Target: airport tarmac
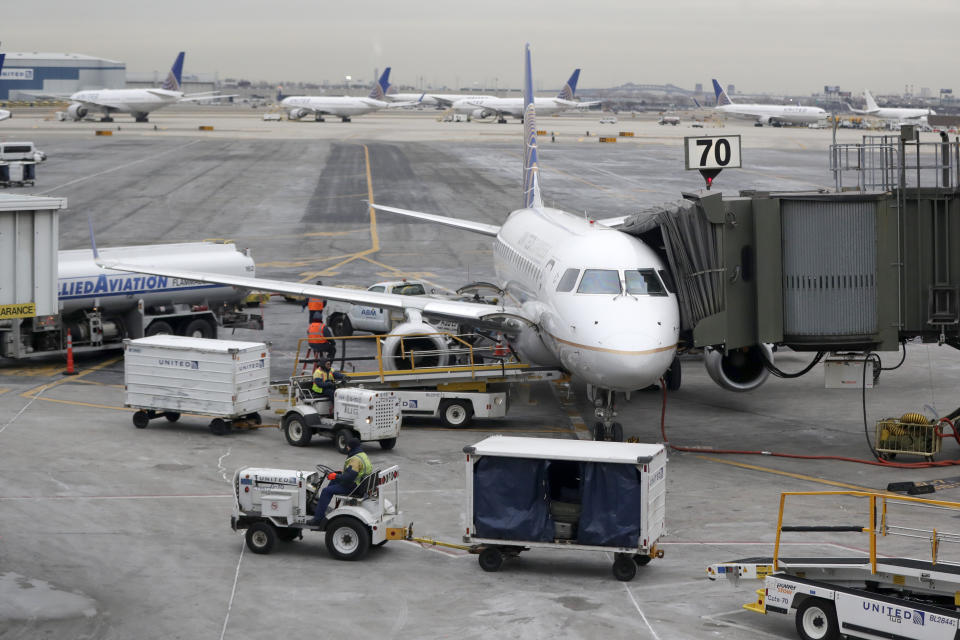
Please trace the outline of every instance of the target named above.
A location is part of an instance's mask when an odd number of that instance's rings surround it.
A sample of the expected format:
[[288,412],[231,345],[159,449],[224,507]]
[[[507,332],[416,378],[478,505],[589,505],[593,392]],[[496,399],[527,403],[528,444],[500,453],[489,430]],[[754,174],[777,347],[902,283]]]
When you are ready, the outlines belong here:
[[[671,443],[697,449],[669,455],[665,557],[648,564],[630,584],[614,581],[606,554],[532,549],[497,573],[481,572],[474,555],[392,541],[356,564],[331,560],[318,533],[258,557],[229,526],[232,472],[245,465],[310,470],[318,461],[337,467],[343,459],[325,439],[305,449],[288,446],[278,431],[268,428],[215,437],[202,417],[185,416],[175,425],[156,420],[145,430],[135,430],[123,405],[121,353],[81,358],[79,376],[64,378],[62,361],[0,362],[0,447],[4,484],[0,500],[0,638],[257,638],[275,634],[431,638],[743,638],[795,638],[792,619],[743,611],[756,585],[711,583],[704,576],[708,563],[771,553],[780,491],[883,489],[893,481],[947,479],[936,498],[960,500],[959,472],[951,467],[903,470],[847,462],[714,453],[726,449],[868,458],[859,390],[825,390],[822,364],[798,380],[771,379],[756,392],[735,395],[714,385],[695,356],[683,360],[683,387],[669,395],[664,428]],[[65,196],[70,207],[61,216],[61,249],[86,247],[88,213],[101,246],[228,239],[252,250],[260,276],[358,286],[384,279],[419,276],[445,289],[493,277],[491,246],[487,238],[368,212],[365,200],[498,224],[520,201],[520,125],[437,122],[431,113],[359,116],[352,123],[262,122],[260,112],[173,109],[156,113],[147,126],[117,119],[112,137],[93,136],[100,123],[68,123],[20,112],[0,126],[2,140],[30,139],[48,154],[35,187],[18,192]],[[600,130],[596,115],[550,118],[539,128],[558,131],[556,144],[540,138],[542,183],[548,203],[596,217],[623,215],[701,187],[699,174],[682,171],[682,136],[713,131],[622,120],[610,130],[635,130],[636,137],[604,145],[577,132]],[[533,386],[530,402],[515,402],[508,418],[454,431],[429,420],[408,420],[395,450],[369,452],[374,464],[401,467],[401,506],[419,535],[458,543],[463,533],[464,447],[493,433],[582,438],[593,415],[581,385],[572,384],[572,398],[547,384]],[[731,122],[719,131],[743,135],[744,169],[726,171],[716,181],[718,190],[829,188],[828,130],[759,128]],[[882,373],[878,387],[865,393],[869,432],[877,418],[919,410],[943,416],[960,403],[955,392],[960,359],[950,347],[910,344],[903,367]],[[290,375],[297,341],[306,332],[306,311],[276,298],[263,307],[266,331],[236,331],[234,338],[270,341],[274,380]],[[618,407],[626,436],[661,443],[661,394],[645,390]],[[786,538],[791,555],[866,553],[866,535],[813,533]],[[803,523],[854,524],[866,520],[847,503],[819,499],[792,515]],[[802,369],[810,355],[780,352],[776,364],[788,372]],[[896,540],[915,557],[928,557],[929,540]],[[957,443],[945,442],[940,459],[957,458]],[[951,518],[934,515],[928,521],[950,530]],[[883,365],[892,368],[900,355],[883,353]],[[858,141],[862,132],[840,131],[845,141]],[[949,545],[942,546],[943,559],[956,559]]]

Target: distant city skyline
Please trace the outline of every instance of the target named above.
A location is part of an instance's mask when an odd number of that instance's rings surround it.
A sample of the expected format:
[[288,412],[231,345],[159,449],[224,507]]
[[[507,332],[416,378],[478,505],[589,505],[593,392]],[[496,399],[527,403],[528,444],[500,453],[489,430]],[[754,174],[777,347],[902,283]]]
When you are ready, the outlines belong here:
[[905,85],[938,93],[941,88],[960,89],[960,77],[952,60],[958,50],[953,30],[960,19],[960,3],[920,0],[907,5],[889,0],[852,0],[844,3],[810,0],[798,5],[746,0],[683,0],[651,6],[604,0],[569,7],[545,2],[516,3],[495,0],[479,4],[439,2],[398,3],[379,0],[336,4],[291,0],[272,6],[250,0],[168,1],[149,5],[107,0],[79,6],[65,0],[47,0],[40,11],[28,2],[5,7],[1,51],[36,51],[80,53],[124,61],[131,73],[167,70],[178,50],[187,51],[185,71],[258,81],[341,82],[346,75],[372,82],[372,69],[393,66],[393,84],[458,87],[481,86],[520,87],[522,43],[530,41],[537,86],[560,87],[573,68],[582,67],[582,87],[613,87],[629,82],[671,83],[692,89],[699,82],[708,90],[711,77],[744,93],[817,93],[830,84],[855,92],[868,88],[880,94],[903,93]]

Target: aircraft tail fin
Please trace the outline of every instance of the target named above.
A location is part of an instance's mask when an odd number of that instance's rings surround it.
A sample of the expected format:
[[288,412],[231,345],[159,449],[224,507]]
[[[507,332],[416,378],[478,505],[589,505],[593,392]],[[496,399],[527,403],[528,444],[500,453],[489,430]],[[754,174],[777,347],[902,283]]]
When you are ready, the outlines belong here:
[[279,103],[286,97],[283,93],[282,85],[277,87],[276,101]]
[[866,111],[875,111],[879,109],[879,107],[874,98],[869,90],[865,90],[864,95],[866,102]]
[[389,77],[391,71],[391,67],[386,67],[380,77],[378,81],[374,84],[368,97],[375,100],[384,100],[388,90],[390,88]]
[[717,107],[733,104],[732,100],[729,97],[724,89],[720,85],[716,79],[712,79],[712,81],[716,97],[716,105]]
[[524,135],[523,196],[523,207],[528,208],[542,208],[543,204],[540,190],[536,132],[535,102],[533,93],[531,63],[529,44],[525,44],[525,53],[524,109],[523,113],[524,125]]
[[702,106],[696,98],[692,98],[693,101],[696,108],[700,109],[704,108]]
[[167,76],[161,87],[162,89],[172,91],[180,91],[182,82],[182,71],[185,54],[182,50],[178,55]]
[[0,71],[2,71],[3,66],[6,54],[0,53]]
[[575,69],[567,82],[558,94],[557,98],[570,101],[574,100],[576,88],[580,73],[580,68]]

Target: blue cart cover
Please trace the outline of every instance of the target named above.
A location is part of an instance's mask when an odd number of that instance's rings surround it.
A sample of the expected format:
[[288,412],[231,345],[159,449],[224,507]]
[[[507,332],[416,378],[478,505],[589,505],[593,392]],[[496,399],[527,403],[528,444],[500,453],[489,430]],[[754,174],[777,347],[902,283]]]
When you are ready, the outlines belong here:
[[583,464],[582,506],[578,529],[578,543],[586,545],[613,546],[636,548],[638,544],[643,502],[639,473],[635,465],[587,462]]
[[474,479],[473,491],[475,535],[484,538],[526,541],[553,541],[554,525],[549,512],[546,470],[548,461],[522,458],[484,456],[473,467]]

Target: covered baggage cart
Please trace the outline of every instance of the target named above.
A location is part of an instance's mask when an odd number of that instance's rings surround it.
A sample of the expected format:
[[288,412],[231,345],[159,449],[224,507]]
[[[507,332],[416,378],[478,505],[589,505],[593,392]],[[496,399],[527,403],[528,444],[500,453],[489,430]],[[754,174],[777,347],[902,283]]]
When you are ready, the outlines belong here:
[[479,557],[480,567],[487,571],[498,571],[505,556],[515,556],[532,548],[614,552],[613,574],[619,580],[632,581],[638,567],[663,554],[655,547],[665,528],[665,479],[666,451],[662,445],[520,437],[493,436],[463,449],[466,456],[466,532],[464,540]]

